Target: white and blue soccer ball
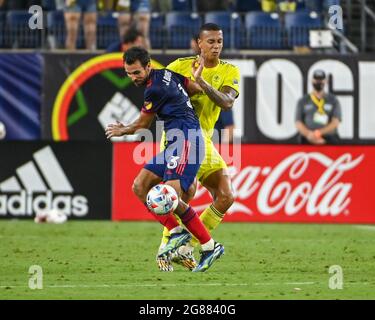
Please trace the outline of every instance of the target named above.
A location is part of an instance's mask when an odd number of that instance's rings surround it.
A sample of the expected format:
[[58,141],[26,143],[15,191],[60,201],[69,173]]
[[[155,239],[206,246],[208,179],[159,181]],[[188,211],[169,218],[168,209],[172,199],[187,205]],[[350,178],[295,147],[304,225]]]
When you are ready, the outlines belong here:
[[158,215],[165,215],[173,211],[177,208],[178,204],[178,196],[174,188],[168,185],[163,184],[159,184],[151,188],[147,195],[146,202],[149,209]]

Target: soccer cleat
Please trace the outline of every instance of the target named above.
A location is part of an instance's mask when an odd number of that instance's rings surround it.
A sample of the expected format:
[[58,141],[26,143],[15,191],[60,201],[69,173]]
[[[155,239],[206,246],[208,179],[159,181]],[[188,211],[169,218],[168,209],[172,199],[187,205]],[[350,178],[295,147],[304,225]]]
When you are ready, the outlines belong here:
[[159,270],[165,272],[173,272],[173,270],[174,270],[171,262],[169,258],[165,256],[157,256],[157,258],[156,259]]
[[214,248],[213,250],[205,251],[201,251],[201,257],[198,266],[191,271],[195,272],[204,272],[209,268],[210,268],[214,261],[220,258],[224,253],[224,246],[217,242],[215,242]]
[[170,257],[172,253],[176,251],[179,247],[185,244],[190,241],[192,237],[190,233],[187,230],[183,229],[183,231],[178,233],[175,233],[171,234],[167,244],[166,244],[164,248],[159,251],[158,257],[166,256],[168,258]]
[[197,266],[197,264],[193,254],[193,251],[186,246],[180,246],[172,256],[171,261],[175,263],[179,264],[188,269],[191,271]]

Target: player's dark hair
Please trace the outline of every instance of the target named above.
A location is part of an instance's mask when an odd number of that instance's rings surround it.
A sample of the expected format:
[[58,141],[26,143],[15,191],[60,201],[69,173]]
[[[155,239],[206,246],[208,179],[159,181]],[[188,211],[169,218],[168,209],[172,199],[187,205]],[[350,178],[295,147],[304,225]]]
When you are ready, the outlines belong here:
[[123,38],[123,43],[125,44],[134,43],[137,39],[139,37],[143,37],[143,34],[133,26],[125,33],[125,34]]
[[139,47],[132,47],[126,51],[123,56],[123,60],[125,64],[131,65],[135,63],[136,61],[140,61],[141,65],[145,67],[150,63],[151,59],[149,54],[147,50],[143,48]]
[[194,33],[194,35],[193,33],[191,39],[196,40],[194,41],[198,42],[199,36],[199,34],[198,33]]
[[200,37],[202,32],[205,31],[222,31],[222,28],[218,25],[214,23],[205,23],[207,24],[203,24],[200,28],[199,33],[199,37]]

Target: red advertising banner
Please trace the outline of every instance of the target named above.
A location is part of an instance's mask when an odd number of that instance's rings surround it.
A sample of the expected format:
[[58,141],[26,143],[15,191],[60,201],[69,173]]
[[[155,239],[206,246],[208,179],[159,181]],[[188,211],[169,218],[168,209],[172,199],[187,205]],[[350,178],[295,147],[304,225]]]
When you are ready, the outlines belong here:
[[[226,214],[225,221],[262,222],[350,223],[375,223],[375,203],[372,198],[374,194],[371,184],[375,179],[375,146],[324,146],[320,147],[310,146],[275,145],[241,145],[241,161],[233,161],[234,165],[229,167],[235,194],[235,202]],[[139,144],[117,143],[114,148],[114,179],[113,220],[152,220],[153,218],[139,201],[132,193],[132,184],[136,176],[143,165],[135,163],[134,159],[139,157]],[[194,199],[191,203],[198,212],[202,212],[211,202],[211,197],[206,189],[199,186]],[[155,145],[154,151],[158,150]]]

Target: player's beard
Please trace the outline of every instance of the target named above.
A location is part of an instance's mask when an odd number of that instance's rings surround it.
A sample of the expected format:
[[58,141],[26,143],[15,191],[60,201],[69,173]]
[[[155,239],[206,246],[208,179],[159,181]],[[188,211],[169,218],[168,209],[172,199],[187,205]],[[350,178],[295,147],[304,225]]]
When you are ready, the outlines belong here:
[[141,87],[141,86],[145,85],[145,84],[147,80],[147,77],[146,79],[140,80],[135,80],[134,83],[137,87]]

